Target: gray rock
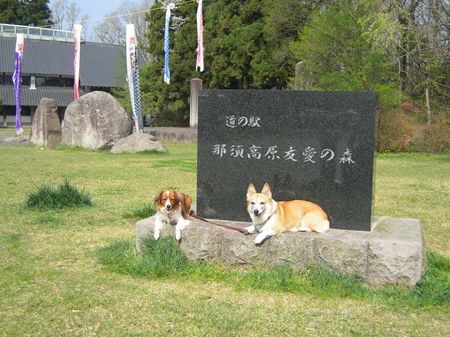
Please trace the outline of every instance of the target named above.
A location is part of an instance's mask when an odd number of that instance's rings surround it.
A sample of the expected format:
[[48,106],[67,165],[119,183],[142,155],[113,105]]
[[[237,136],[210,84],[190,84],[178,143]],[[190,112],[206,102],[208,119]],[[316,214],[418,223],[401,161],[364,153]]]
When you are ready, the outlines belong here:
[[224,231],[224,236],[222,240],[222,253],[220,256],[221,261],[231,264],[238,265],[236,264],[251,265],[265,265],[268,254],[268,249],[269,245],[264,245],[256,246],[254,243],[254,235],[244,235],[238,232],[225,229],[221,229]]
[[367,266],[368,244],[367,239],[363,236],[364,232],[360,232],[345,230],[331,229],[325,233],[314,238],[314,263],[325,267],[331,270],[338,272],[365,278],[367,273]]
[[132,126],[132,120],[128,114],[114,97],[106,92],[95,91],[82,96],[77,100],[69,104],[65,113],[62,129],[62,143],[74,147],[80,147],[90,149],[110,149],[118,140],[131,134]]
[[[229,234],[225,230],[212,227],[203,223],[194,222],[192,225],[182,232],[182,239],[180,243],[180,247],[188,259],[193,260],[207,260],[220,259],[222,252],[222,244],[225,234]],[[197,238],[194,240],[190,240],[187,238]],[[175,232],[172,229],[170,236]]]
[[151,151],[164,152],[165,150],[164,146],[153,136],[149,134],[145,133],[134,133],[129,136],[121,139],[117,141],[111,149],[111,153],[120,153],[125,152],[132,153],[146,151]]
[[187,127],[147,127],[143,129],[149,133],[153,135],[160,140],[167,140],[181,142],[197,142],[197,136],[198,132],[197,128]]
[[416,219],[383,217],[378,218],[377,231],[368,241],[368,281],[373,284],[378,285],[389,283],[402,283],[414,285],[418,282],[425,271],[425,267],[426,263],[423,238],[420,221]]
[[[244,235],[240,233],[195,220],[182,233],[182,240],[179,247],[189,260],[215,260],[234,265],[256,265],[271,266],[290,265],[296,272],[312,265],[321,265],[336,272],[355,276],[373,285],[396,284],[415,285],[424,273],[425,263],[421,224],[417,219],[409,219],[386,217],[374,218],[371,232],[332,229],[323,234],[311,233],[285,233],[268,239],[261,246],[254,246],[254,235]],[[155,216],[136,222],[136,252],[141,253],[145,238],[153,233]],[[160,236],[175,236],[174,226],[165,226]],[[235,226],[246,227],[249,223],[235,222],[226,222]]]
[[268,250],[266,258],[265,258],[267,265],[273,266],[290,265],[294,271],[300,271],[305,269],[314,263],[314,247],[315,239],[309,235],[303,236],[300,244],[299,239],[299,233],[284,233],[283,235],[270,238],[267,242],[263,243],[268,245]]
[[62,133],[61,128],[61,124],[58,115],[58,108],[55,100],[53,99],[44,97],[41,100],[33,116],[32,125],[30,136],[30,142],[37,145],[50,148],[56,148],[61,142]]

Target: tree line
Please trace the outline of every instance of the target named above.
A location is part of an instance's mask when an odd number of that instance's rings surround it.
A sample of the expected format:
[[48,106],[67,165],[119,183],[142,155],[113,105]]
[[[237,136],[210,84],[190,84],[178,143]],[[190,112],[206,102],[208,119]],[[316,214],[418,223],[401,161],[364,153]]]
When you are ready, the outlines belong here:
[[[448,118],[450,98],[450,6],[447,0],[246,0],[204,0],[205,72],[195,72],[196,38],[195,2],[179,3],[174,13],[181,23],[170,34],[171,85],[163,83],[163,32],[165,12],[154,10],[147,14],[148,29],[146,50],[152,56],[142,71],[142,90],[147,113],[157,113],[160,125],[186,125],[188,121],[189,80],[196,77],[203,79],[203,88],[256,89],[358,90],[371,90],[378,93],[378,147],[403,151],[414,146],[414,126],[421,123],[431,130],[433,124],[439,124],[433,135],[439,134],[440,147],[448,145]],[[397,138],[394,145],[388,143],[392,137]],[[154,6],[163,5],[165,1],[159,1]]]
[[[144,17],[135,18],[140,38],[140,44],[146,52],[146,62],[141,69],[141,89],[145,113],[157,115],[158,125],[187,125],[189,120],[189,101],[190,79],[197,77],[203,79],[203,88],[252,89],[371,90],[378,93],[377,145],[379,149],[408,150],[415,146],[415,138],[440,144],[436,148],[448,147],[450,92],[450,2],[446,0],[204,0],[205,72],[195,71],[196,50],[197,46],[196,17],[197,1],[172,0],[176,5],[170,33],[170,53],[171,85],[163,83],[165,5],[168,0],[141,0],[137,1],[125,1],[115,14],[135,12],[153,6]],[[24,1],[0,0],[0,21],[21,24],[30,24],[23,15],[16,18],[10,13],[32,13],[40,5],[44,14],[32,24],[58,24],[62,18],[70,18],[79,12],[65,0],[54,1],[52,17],[45,0]],[[112,43],[124,43],[123,18],[104,19],[95,29],[99,41]],[[115,90],[116,95],[127,101],[127,92],[125,84],[123,89]],[[424,124],[420,132],[416,126]]]

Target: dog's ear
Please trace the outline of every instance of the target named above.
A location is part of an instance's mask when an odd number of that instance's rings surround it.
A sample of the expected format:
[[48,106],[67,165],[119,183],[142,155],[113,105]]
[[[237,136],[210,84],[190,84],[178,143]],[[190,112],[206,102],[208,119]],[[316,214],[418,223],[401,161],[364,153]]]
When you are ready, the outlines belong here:
[[186,194],[178,192],[177,195],[182,205],[182,213],[183,217],[190,215],[189,211],[190,211],[192,200],[190,196]]
[[180,203],[180,201],[183,205],[185,198],[185,194],[184,194],[180,192],[175,192],[175,200],[176,204]]
[[262,189],[262,190],[261,194],[262,193],[266,195],[271,198],[272,196],[271,190],[269,184],[267,183],[265,183]]
[[154,201],[156,204],[160,203],[163,195],[164,191],[160,191],[155,197]]
[[247,199],[252,195],[256,193],[257,193],[255,188],[253,184],[251,182],[248,186],[247,193]]

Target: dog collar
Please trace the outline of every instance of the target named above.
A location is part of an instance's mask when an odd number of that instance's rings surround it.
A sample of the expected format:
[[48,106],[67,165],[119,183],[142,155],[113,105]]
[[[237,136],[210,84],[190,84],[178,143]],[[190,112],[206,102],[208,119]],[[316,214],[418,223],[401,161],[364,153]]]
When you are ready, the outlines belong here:
[[260,228],[266,224],[275,213],[274,211],[265,221],[257,225],[255,225],[256,232],[259,233],[261,232]]

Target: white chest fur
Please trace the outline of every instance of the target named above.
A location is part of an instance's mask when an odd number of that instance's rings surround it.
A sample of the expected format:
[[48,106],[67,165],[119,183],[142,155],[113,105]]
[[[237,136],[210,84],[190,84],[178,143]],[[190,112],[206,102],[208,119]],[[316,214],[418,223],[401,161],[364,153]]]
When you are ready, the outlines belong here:
[[181,215],[181,207],[177,209],[174,209],[170,212],[165,211],[164,209],[159,211],[157,215],[161,221],[168,224],[176,224],[176,222],[180,219]]
[[175,232],[177,241],[181,240],[181,231],[187,227],[190,223],[190,221],[183,218],[181,208],[181,203],[179,208],[176,208],[169,212],[164,209],[160,209],[156,215],[154,233],[154,237],[156,240],[159,238],[162,227],[166,224],[176,225],[175,228]]

